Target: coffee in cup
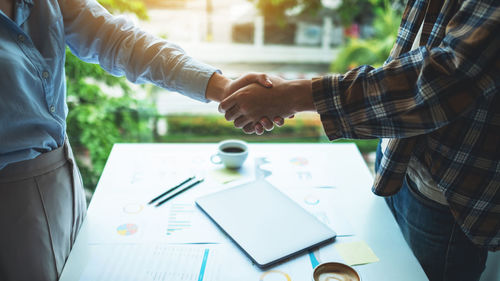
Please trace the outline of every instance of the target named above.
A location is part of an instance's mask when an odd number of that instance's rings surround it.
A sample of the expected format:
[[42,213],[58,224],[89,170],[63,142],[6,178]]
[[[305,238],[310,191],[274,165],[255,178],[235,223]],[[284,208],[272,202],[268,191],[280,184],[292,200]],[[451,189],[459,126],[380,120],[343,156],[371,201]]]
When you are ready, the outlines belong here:
[[361,281],[359,274],[351,267],[345,264],[336,262],[326,262],[328,263],[323,263],[317,266],[316,267],[313,272],[313,281]]
[[224,164],[226,168],[232,169],[236,169],[240,168],[246,159],[248,155],[248,146],[246,142],[239,140],[226,140],[218,143],[218,152],[211,156],[211,162],[215,164]]

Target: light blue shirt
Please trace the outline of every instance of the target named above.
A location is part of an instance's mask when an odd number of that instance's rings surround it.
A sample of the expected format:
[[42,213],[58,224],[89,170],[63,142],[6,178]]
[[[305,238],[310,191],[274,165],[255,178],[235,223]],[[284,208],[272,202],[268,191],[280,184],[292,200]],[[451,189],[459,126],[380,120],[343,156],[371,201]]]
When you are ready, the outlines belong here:
[[125,76],[134,83],[142,83],[149,82],[166,89],[179,92],[194,99],[206,102],[205,93],[208,81],[216,69],[197,61],[186,55],[180,47],[142,31],[124,17],[110,15],[103,7],[93,0],[46,0],[42,1],[24,0],[15,0],[15,17],[14,22],[0,11],[0,169],[11,163],[34,158],[42,153],[50,151],[63,145],[66,133],[66,120],[67,112],[64,62],[66,45],[81,59],[87,62],[100,64],[103,69],[116,76]]

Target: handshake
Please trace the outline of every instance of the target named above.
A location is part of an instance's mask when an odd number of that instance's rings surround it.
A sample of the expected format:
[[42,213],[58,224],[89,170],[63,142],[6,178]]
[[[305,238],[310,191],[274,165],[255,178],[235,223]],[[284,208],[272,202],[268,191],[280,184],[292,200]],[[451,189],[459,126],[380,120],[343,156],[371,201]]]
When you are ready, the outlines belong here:
[[250,73],[246,74],[235,80],[231,80],[215,72],[208,83],[206,94],[207,99],[219,102],[219,112],[225,114],[226,120],[234,122],[234,126],[242,129],[245,133],[250,134],[255,133],[259,135],[263,134],[264,130],[271,131],[274,127],[274,125],[283,126],[285,118],[292,118],[298,112],[315,110],[312,94],[312,84],[311,80],[285,80],[278,77],[272,77],[265,74]]

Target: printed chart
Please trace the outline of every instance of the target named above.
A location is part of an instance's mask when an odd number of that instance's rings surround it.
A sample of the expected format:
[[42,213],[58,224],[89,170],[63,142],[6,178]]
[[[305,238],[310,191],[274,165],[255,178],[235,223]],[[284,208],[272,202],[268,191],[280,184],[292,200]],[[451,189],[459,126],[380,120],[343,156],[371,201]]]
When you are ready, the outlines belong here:
[[307,158],[303,157],[295,157],[291,159],[290,158],[290,163],[292,163],[294,165],[300,166],[304,166],[308,164],[309,162]]
[[132,224],[130,223],[128,224],[123,224],[118,226],[117,228],[117,232],[119,235],[126,236],[132,235],[138,232],[138,227],[136,224]]
[[116,245],[107,244],[90,246],[95,258],[91,259],[80,279],[81,281],[88,280],[98,281],[103,280],[109,280],[132,281],[138,280],[145,281],[168,281],[172,280],[181,281],[213,281],[218,280],[218,266],[216,262],[212,260],[212,250],[203,247],[191,246],[174,246],[166,244],[130,244]]
[[185,244],[195,244],[206,243],[210,244],[227,242],[227,238],[225,236],[210,220],[207,216],[206,216],[195,206],[194,202],[185,202],[182,201],[171,204],[169,208],[168,218],[166,227],[162,231],[163,241],[168,243]]
[[137,203],[129,203],[123,207],[123,212],[127,214],[137,214],[141,212],[144,208],[144,205]]
[[168,226],[166,231],[166,235],[169,236],[173,235],[175,233],[180,232],[187,229],[190,229],[192,225],[192,218],[195,211],[192,204],[184,203],[186,204],[176,203],[170,207],[170,213],[168,219]]

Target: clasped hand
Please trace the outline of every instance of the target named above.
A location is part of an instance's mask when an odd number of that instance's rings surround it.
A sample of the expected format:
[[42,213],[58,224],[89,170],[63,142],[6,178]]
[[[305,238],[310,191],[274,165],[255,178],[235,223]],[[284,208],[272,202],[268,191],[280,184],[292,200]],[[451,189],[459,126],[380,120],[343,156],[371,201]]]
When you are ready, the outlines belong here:
[[[266,80],[271,80],[272,85],[257,82],[246,85],[225,98],[219,105],[219,112],[224,113],[226,120],[234,122],[235,127],[242,128],[245,133],[253,133],[262,134],[266,130],[272,130],[275,124],[279,126],[283,125],[285,118],[293,117],[297,112],[309,110],[314,110],[314,106],[312,98],[311,80],[295,80],[289,81],[276,77],[266,77]],[[273,121],[271,122],[271,116]]]

